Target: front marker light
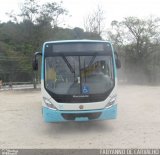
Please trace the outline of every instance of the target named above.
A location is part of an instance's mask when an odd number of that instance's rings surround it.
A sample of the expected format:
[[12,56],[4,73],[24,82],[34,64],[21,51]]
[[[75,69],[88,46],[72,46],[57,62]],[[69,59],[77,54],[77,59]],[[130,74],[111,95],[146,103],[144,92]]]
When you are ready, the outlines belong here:
[[48,107],[56,110],[57,108],[49,101],[50,100],[44,97],[43,98],[44,102],[46,105]]
[[113,95],[110,99],[106,106],[107,107],[109,107],[113,105],[116,101],[117,95]]

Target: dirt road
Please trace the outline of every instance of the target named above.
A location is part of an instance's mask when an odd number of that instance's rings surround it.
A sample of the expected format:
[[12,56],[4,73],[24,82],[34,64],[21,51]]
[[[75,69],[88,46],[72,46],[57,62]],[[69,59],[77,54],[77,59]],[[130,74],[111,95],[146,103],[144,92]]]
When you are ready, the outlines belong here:
[[118,95],[118,118],[114,120],[95,122],[76,123],[72,122],[68,123],[45,123],[42,118],[41,113],[41,95],[39,91],[27,91],[23,92],[17,91],[10,91],[0,92],[0,148],[138,148],[158,148],[160,145],[160,87],[138,86],[119,86]]

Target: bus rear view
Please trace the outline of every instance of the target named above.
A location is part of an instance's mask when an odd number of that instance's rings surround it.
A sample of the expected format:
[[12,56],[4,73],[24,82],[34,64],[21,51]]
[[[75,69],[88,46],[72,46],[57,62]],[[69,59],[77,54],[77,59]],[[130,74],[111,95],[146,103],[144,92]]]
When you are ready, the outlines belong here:
[[117,88],[116,64],[120,67],[117,55],[114,54],[113,48],[110,42],[103,41],[83,40],[70,40],[66,41],[53,41],[44,43],[42,53],[37,53],[35,54],[34,69],[38,69],[37,68],[38,63],[36,57],[38,54],[42,54],[41,80],[42,102],[42,111],[44,119],[47,122],[77,121],[87,121],[98,120],[115,119],[117,115],[117,105],[116,100],[117,94],[116,86]]

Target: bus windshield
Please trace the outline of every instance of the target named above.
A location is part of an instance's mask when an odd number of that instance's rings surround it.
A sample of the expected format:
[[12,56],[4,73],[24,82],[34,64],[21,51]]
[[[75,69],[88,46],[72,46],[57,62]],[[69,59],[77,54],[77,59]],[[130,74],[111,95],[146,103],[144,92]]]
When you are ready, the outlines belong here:
[[114,87],[113,62],[112,56],[108,55],[98,55],[94,54],[96,55],[91,55],[85,56],[81,55],[77,56],[49,56],[45,57],[45,85],[46,89],[55,94],[62,95],[80,95],[99,94],[103,94],[110,90]]

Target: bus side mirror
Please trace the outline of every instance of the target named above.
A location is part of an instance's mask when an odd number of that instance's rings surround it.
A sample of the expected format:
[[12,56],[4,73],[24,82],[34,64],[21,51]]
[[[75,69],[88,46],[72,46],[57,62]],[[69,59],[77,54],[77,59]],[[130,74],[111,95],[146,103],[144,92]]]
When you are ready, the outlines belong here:
[[116,65],[117,69],[121,68],[121,63],[119,59],[116,59]]
[[119,59],[118,54],[117,52],[114,52],[115,56],[115,61],[117,69],[121,68],[121,63]]
[[35,52],[34,56],[34,60],[32,62],[32,67],[34,71],[37,71],[38,69],[38,62],[37,57],[38,55],[42,55],[42,53],[40,52]]
[[38,69],[38,62],[35,58],[32,63],[32,67],[34,71],[37,71]]

